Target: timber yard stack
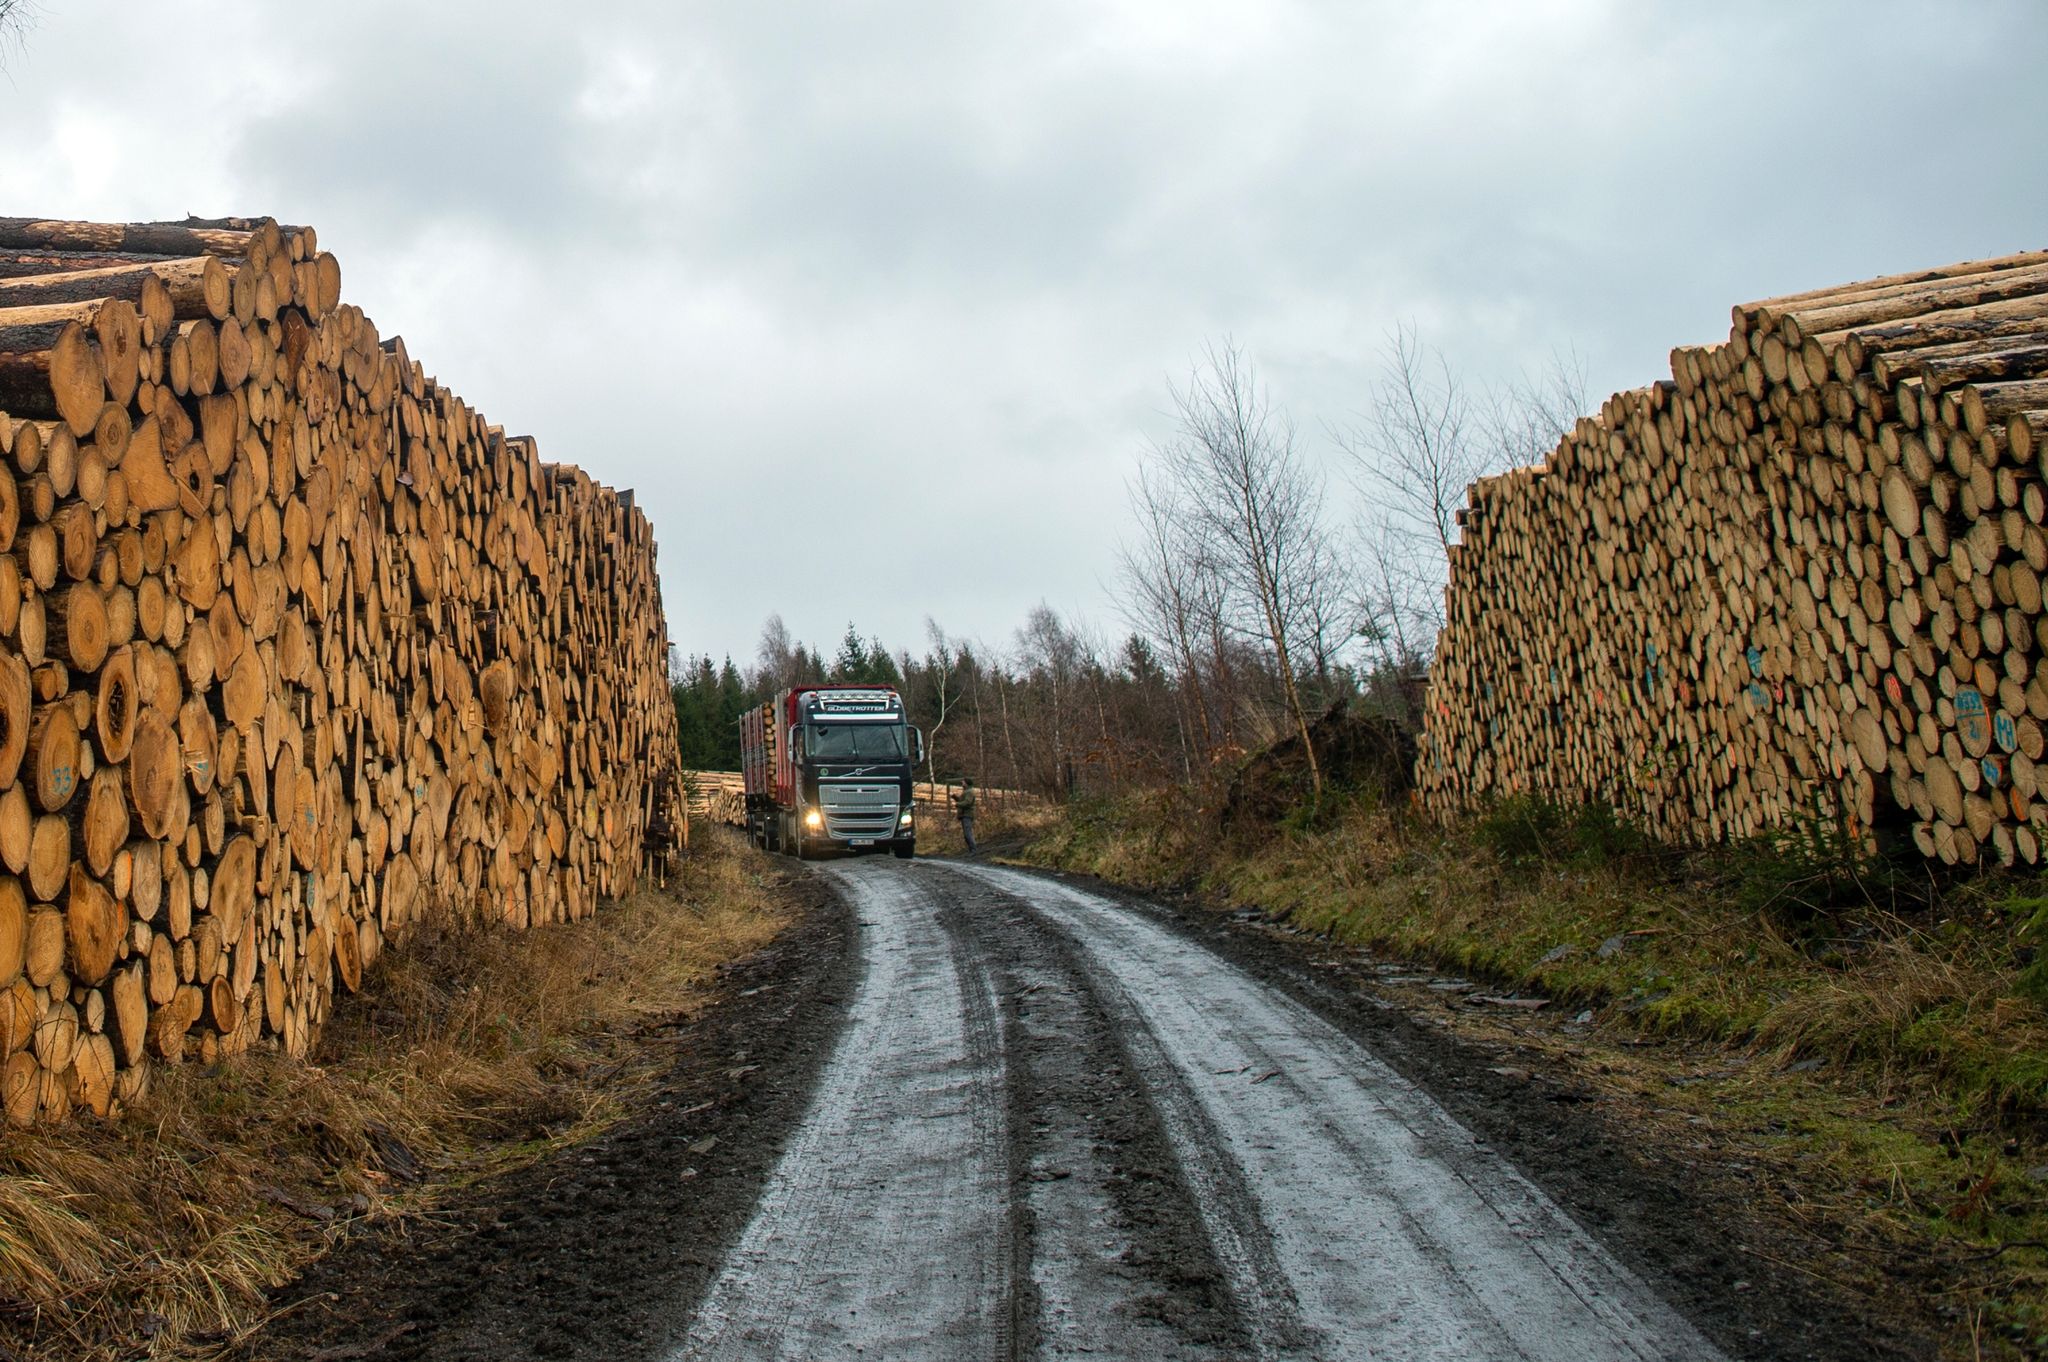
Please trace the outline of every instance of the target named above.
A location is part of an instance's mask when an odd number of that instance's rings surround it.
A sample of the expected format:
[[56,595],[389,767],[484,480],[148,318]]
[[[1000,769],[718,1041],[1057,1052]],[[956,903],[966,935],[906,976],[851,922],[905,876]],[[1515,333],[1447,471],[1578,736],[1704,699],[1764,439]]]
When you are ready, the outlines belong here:
[[2048,529],[2048,251],[1966,264],[1737,307],[1727,343],[1672,352],[1673,380],[1617,396],[1566,435],[1542,467],[1512,471],[1474,486],[1453,560],[1417,775],[1427,804],[1443,813],[1516,792],[1611,803],[1621,814],[1672,841],[1715,841],[1767,833],[1838,836],[1869,846],[1878,827],[1895,825],[1942,862],[2041,860],[2048,829],[2048,615],[2042,610]]
[[385,945],[431,914],[535,924],[579,917],[631,886],[679,771],[650,525],[630,500],[487,424],[339,297],[339,268],[310,230],[251,220],[113,226],[0,218],[0,867],[0,1098],[14,1123],[113,1108],[145,1088],[152,1062],[237,1053],[266,1038],[303,1055],[341,987],[354,989]]

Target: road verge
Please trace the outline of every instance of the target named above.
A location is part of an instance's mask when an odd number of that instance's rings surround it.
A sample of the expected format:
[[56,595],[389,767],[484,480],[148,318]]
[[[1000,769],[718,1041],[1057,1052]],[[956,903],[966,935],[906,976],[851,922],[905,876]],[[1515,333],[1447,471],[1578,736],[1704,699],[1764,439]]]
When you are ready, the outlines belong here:
[[[1018,860],[1086,873],[1214,911],[1240,931],[1293,938],[1303,949],[1336,950],[1316,968],[1502,1054],[1497,1067],[1518,1078],[1553,1070],[1602,1103],[1618,1133],[1653,1159],[1722,1172],[1758,1219],[1751,1286],[1815,1277],[1913,1333],[1938,1334],[1956,1356],[2038,1356],[2047,1345],[2048,1255],[2042,1192],[2048,1157],[2039,1129],[2048,1025],[2027,974],[2039,908],[2011,883],[1985,878],[1917,898],[1907,885],[1827,883],[1827,863],[1765,846],[1683,856],[1656,851],[1597,815],[1519,806],[1446,830],[1369,803],[1341,803],[1219,836],[1214,819],[1177,792],[1078,803]],[[1825,1254],[1776,1262],[1765,1232],[1773,1224]]]
[[283,1288],[315,1261],[356,1237],[417,1235],[468,1193],[609,1131],[674,1065],[676,1032],[723,994],[723,971],[769,945],[789,920],[788,896],[749,854],[713,837],[666,891],[643,890],[582,922],[511,934],[473,927],[417,936],[341,1005],[311,1065],[259,1051],[206,1069],[171,1069],[125,1120],[12,1133],[0,1144],[0,1331],[8,1356],[21,1359],[202,1358],[235,1355],[256,1330],[304,1310],[310,1298]]

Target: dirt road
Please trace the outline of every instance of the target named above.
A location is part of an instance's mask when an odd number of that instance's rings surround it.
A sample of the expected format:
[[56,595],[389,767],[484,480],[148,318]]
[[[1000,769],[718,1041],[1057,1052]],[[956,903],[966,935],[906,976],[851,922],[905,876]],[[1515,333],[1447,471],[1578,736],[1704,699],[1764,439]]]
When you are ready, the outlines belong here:
[[1039,876],[980,866],[862,860],[823,870],[859,917],[857,982],[846,1024],[752,1217],[702,1298],[676,1359],[1114,1357],[1118,1358],[1689,1359],[1721,1354],[1537,1189],[1423,1093],[1318,1014],[1167,927],[1102,896]]

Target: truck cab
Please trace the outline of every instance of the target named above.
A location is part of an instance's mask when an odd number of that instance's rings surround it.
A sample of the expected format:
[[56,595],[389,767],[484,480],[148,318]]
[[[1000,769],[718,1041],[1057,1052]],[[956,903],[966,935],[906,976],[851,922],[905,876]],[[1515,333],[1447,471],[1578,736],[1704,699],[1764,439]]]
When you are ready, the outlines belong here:
[[742,719],[742,753],[750,836],[762,847],[808,857],[831,848],[858,852],[886,847],[903,859],[915,855],[913,788],[915,763],[922,758],[922,734],[907,723],[902,698],[891,686],[810,686],[791,688]]

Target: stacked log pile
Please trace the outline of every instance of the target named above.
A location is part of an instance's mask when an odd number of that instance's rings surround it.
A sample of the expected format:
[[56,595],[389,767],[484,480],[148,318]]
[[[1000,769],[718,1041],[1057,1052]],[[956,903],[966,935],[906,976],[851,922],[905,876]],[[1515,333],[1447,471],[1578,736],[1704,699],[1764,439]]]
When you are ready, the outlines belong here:
[[708,771],[690,771],[685,774],[686,799],[689,816],[720,825],[739,828],[746,826],[744,775],[738,772]]
[[1789,832],[1872,843],[1874,827],[1896,824],[1930,858],[2039,862],[2048,832],[2048,614],[2048,251],[1977,262],[1736,307],[1727,343],[1672,352],[1672,380],[1616,396],[1564,437],[1543,466],[1512,471],[1473,487],[1455,549],[1417,774],[1426,802],[1443,813],[1515,791],[1602,802],[1667,839],[1692,842]]
[[145,1089],[153,1062],[234,1054],[266,1039],[304,1055],[339,987],[354,989],[387,944],[429,915],[480,915],[519,927],[581,917],[637,879],[649,830],[674,821],[657,796],[678,786],[679,766],[651,528],[631,500],[488,424],[341,298],[339,268],[309,229],[245,220],[116,226],[0,218],[0,957],[0,1102],[14,1123],[111,1110]]

